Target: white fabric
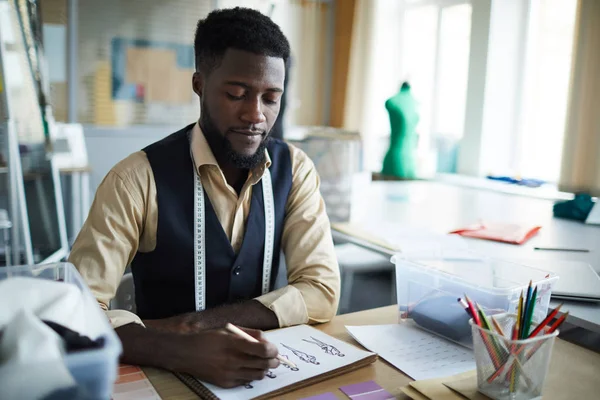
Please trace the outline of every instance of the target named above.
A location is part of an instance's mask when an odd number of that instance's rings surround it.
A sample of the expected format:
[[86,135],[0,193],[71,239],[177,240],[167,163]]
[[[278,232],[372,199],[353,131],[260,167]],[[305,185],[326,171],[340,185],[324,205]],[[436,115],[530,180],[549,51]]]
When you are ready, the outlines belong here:
[[0,328],[3,332],[0,342],[0,399],[41,399],[58,389],[62,389],[74,386],[75,382],[65,364],[64,357],[64,346],[61,337],[41,321],[48,320],[62,325],[84,335],[95,338],[97,330],[93,322],[94,318],[89,318],[89,303],[78,287],[72,284],[28,277],[13,277],[0,282]]
[[0,282],[0,330],[21,310],[30,310],[32,314],[43,320],[49,320],[67,327],[83,335],[92,336],[86,322],[86,304],[79,288],[72,284],[28,277],[13,277]]
[[0,341],[0,384],[1,392],[0,397],[7,400],[18,399],[40,399],[57,390],[75,385],[75,381],[66,367],[63,360],[64,347],[61,338],[30,311],[22,309],[7,323]]

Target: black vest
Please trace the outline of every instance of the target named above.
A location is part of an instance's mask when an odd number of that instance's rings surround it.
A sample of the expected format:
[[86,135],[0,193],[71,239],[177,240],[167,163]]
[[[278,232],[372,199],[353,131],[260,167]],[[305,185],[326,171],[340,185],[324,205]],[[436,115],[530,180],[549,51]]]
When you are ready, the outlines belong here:
[[[193,124],[143,149],[152,168],[157,192],[158,224],[155,250],[147,253],[138,252],[132,262],[137,314],[143,319],[157,319],[195,311],[194,234],[194,189],[195,177],[188,136]],[[252,187],[251,205],[246,224],[244,238],[238,254],[235,253],[205,191],[205,299],[207,308],[254,298],[262,294],[262,277],[265,234],[265,223],[262,180]],[[273,290],[279,265],[279,258],[286,204],[292,181],[291,160],[288,146],[280,140],[271,139],[267,146],[272,163],[269,169],[271,173],[275,212],[275,230],[270,290]]]

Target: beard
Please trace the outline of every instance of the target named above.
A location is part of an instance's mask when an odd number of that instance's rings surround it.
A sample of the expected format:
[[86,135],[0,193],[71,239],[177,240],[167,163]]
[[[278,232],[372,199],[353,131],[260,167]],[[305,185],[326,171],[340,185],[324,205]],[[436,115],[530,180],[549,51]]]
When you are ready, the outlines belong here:
[[233,165],[237,168],[251,170],[265,162],[265,149],[270,138],[266,132],[265,137],[261,142],[254,154],[250,155],[241,154],[235,151],[223,132],[220,132],[209,113],[207,107],[203,107],[200,120],[200,125],[205,136],[213,152],[218,159],[218,155],[222,155]]

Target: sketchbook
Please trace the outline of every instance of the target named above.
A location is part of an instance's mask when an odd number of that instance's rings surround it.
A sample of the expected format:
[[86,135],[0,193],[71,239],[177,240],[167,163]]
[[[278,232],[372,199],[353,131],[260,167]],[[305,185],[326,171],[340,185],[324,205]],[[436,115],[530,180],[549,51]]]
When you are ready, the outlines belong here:
[[230,389],[224,389],[201,381],[189,375],[183,374],[174,374],[203,399],[240,400],[270,398],[337,376],[373,363],[378,358],[376,354],[359,349],[352,345],[332,337],[318,330],[306,325],[291,327],[264,333],[266,339],[278,346],[279,354],[293,362],[298,367],[293,369],[282,363],[278,368],[271,370],[263,380],[252,382],[248,385]]

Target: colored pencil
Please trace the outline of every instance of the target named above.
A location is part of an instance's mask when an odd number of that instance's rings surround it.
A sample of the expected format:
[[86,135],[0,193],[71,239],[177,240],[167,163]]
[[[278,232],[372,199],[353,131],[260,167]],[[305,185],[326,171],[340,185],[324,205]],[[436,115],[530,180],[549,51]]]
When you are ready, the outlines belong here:
[[[230,332],[253,343],[259,343],[259,341],[242,330],[232,324],[228,323],[225,328]],[[297,368],[297,366],[292,362],[278,354],[277,358],[280,362],[289,366],[292,368]]]
[[458,298],[457,300],[459,304],[463,307],[469,316],[473,317],[471,313],[470,309],[467,303],[462,298]]
[[492,315],[491,320],[492,322],[494,327],[500,335],[505,336],[505,335],[502,329],[494,317]]
[[[496,339],[493,335],[489,335],[489,338],[497,356],[498,360],[503,360],[506,356],[506,352],[502,345],[498,343]],[[483,327],[493,333],[492,326],[489,321],[484,311],[479,304],[476,304],[479,312]]]
[[482,327],[481,322],[477,312],[472,302],[465,293],[464,297],[468,305],[475,323],[479,326]]
[[[562,325],[568,316],[569,312],[566,312],[548,329],[546,333],[549,334],[553,333],[557,329]],[[506,364],[506,362],[498,368],[497,368],[495,372],[487,378],[488,383],[492,382],[495,379],[501,374]],[[535,346],[528,352],[526,356],[526,360],[529,360],[538,349],[542,346],[544,342],[540,342]],[[518,356],[525,348],[525,346],[521,346],[513,355]],[[538,333],[532,333],[529,337],[534,337]],[[509,370],[509,374],[513,371]]]
[[561,316],[553,325],[549,328],[548,333],[553,333],[566,319],[569,313],[570,312],[567,312]]
[[476,303],[476,307],[477,307],[479,313],[480,319],[482,322],[482,327],[484,327],[486,329],[491,331],[492,330],[491,325],[488,320],[487,317],[484,312],[480,305]]
[[521,294],[519,300],[517,311],[517,317],[515,323],[516,328],[517,326],[517,334],[519,337],[520,333],[520,325],[522,313],[523,303],[523,291],[521,291]]
[[524,330],[526,323],[525,323],[527,315],[526,314],[529,307],[529,303],[531,298],[532,290],[532,282],[531,279],[527,290],[526,297],[524,301],[524,306],[521,315],[519,334],[519,339],[524,339]]
[[525,324],[525,329],[523,334],[523,338],[525,338],[529,336],[531,325],[533,318],[533,316],[537,294],[537,285],[534,290],[529,303],[529,307],[527,311],[527,316],[525,320],[526,326]]
[[[484,343],[492,361],[496,369],[501,365],[501,361],[498,357],[497,351],[495,350],[495,346],[491,343],[488,336],[481,331],[479,331],[481,337]],[[483,327],[481,320],[477,312],[473,303],[466,294],[464,296],[465,300],[469,306],[474,321],[479,327]]]
[[[514,393],[516,384],[517,384],[516,379],[517,381],[516,373],[515,362],[514,360],[510,371],[510,385],[509,389],[510,393]],[[513,329],[513,334],[512,339],[513,341],[517,339],[517,331]],[[515,345],[511,346],[511,354],[514,350],[514,346]]]
[[563,303],[562,303],[557,307],[539,324],[538,325],[528,337],[529,338],[535,337],[540,331],[554,319],[556,315],[562,307]]
[[[569,313],[570,312],[567,312],[561,316],[548,330],[547,334],[553,333],[566,319]],[[540,342],[529,351],[526,356],[526,361],[530,359],[537,350],[541,347],[544,342]]]

